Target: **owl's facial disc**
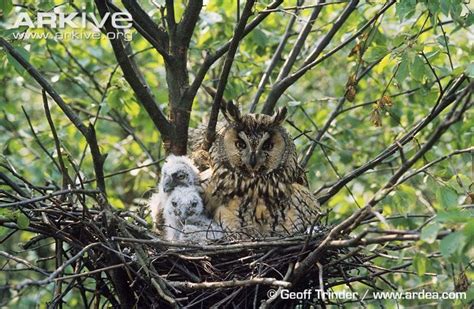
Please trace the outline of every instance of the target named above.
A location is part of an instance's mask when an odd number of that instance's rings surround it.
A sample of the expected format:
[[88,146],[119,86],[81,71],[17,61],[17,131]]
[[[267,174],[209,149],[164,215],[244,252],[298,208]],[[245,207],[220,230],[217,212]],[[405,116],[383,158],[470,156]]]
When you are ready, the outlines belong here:
[[183,171],[180,171],[173,173],[170,175],[165,176],[163,187],[164,192],[169,193],[167,192],[171,192],[174,188],[179,187],[186,187],[190,185],[189,175]]
[[271,137],[270,133],[266,132],[261,136],[249,136],[243,131],[238,132],[238,139],[236,143],[236,147],[241,150],[241,154],[242,162],[249,173],[254,174],[260,170],[265,163],[266,157],[265,152],[271,150],[272,144]]

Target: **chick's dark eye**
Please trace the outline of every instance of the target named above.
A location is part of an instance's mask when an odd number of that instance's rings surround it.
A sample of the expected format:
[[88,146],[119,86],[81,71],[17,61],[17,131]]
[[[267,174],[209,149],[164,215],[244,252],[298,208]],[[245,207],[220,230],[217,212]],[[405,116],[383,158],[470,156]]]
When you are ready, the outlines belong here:
[[175,208],[177,205],[177,203],[176,202],[172,202],[172,204]]
[[196,202],[192,202],[191,206],[194,208],[198,205],[197,204]]
[[235,144],[237,148],[241,149],[245,149],[246,148],[246,144],[241,140],[238,140]]

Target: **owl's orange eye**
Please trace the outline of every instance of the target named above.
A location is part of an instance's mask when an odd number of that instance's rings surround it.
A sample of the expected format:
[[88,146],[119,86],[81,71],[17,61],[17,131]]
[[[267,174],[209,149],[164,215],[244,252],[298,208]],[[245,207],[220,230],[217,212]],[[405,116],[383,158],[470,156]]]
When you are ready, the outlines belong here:
[[246,145],[243,141],[239,140],[235,143],[235,146],[240,149],[245,149],[246,147]]

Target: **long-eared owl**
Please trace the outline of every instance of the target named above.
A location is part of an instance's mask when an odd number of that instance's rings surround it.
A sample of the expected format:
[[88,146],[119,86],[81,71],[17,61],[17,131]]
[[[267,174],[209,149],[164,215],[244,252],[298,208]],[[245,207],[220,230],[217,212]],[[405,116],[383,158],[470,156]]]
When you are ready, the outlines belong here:
[[222,108],[226,123],[217,133],[216,139],[209,151],[210,163],[209,178],[204,185],[206,206],[213,216],[215,221],[228,231],[240,231],[254,235],[266,236],[271,235],[285,235],[306,231],[318,220],[320,212],[317,201],[308,188],[305,174],[303,170],[298,164],[295,146],[287,131],[281,125],[286,116],[287,108],[281,108],[272,116],[260,114],[248,114],[242,115],[237,107],[233,103],[228,103]]

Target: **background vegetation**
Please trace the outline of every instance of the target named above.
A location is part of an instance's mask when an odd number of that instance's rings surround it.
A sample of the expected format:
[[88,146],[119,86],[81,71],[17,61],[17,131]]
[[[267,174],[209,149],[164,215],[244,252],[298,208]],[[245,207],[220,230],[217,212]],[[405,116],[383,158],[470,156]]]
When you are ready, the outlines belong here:
[[[45,205],[31,199],[46,197],[42,202],[57,205],[74,202],[94,210],[102,201],[82,194],[96,195],[97,188],[113,211],[133,211],[144,217],[148,211],[142,206],[159,178],[160,162],[168,151],[182,155],[186,150],[187,128],[211,123],[208,138],[212,142],[212,124],[222,98],[237,101],[243,111],[271,113],[275,106],[288,106],[290,115],[285,126],[292,134],[312,188],[329,214],[326,222],[336,225],[368,206],[373,217],[350,230],[352,236],[367,233],[408,236],[407,242],[362,244],[367,252],[374,254],[372,271],[387,270],[376,282],[365,268],[350,275],[368,277],[350,287],[362,293],[368,288],[386,290],[467,291],[467,299],[462,301],[403,300],[402,305],[428,304],[433,306],[468,305],[474,298],[472,266],[474,233],[473,204],[473,129],[472,90],[474,42],[472,4],[456,0],[348,1],[204,1],[160,1],[95,1],[18,1],[4,0],[0,2],[0,82],[0,285],[0,302],[2,306],[23,308],[37,304],[60,306],[61,283],[47,282],[43,285],[27,284],[18,288],[27,279],[40,280],[45,278],[44,270],[52,271],[80,250],[50,234],[40,240],[42,216],[33,209]],[[37,13],[54,9],[69,12],[84,10],[99,16],[108,11],[129,10],[134,18],[131,43],[103,38],[97,40],[15,39],[13,33],[51,33],[73,31],[91,32],[95,29],[10,28],[19,12],[27,12],[35,21]],[[72,285],[72,291],[61,296],[69,308],[91,302],[94,296],[93,278]],[[397,307],[393,301],[363,301],[369,307]],[[87,266],[78,270],[69,265],[61,272],[61,276],[93,269]],[[79,198],[58,194],[56,199],[48,195],[62,190]],[[106,304],[111,299],[97,297],[96,304]],[[45,106],[42,90],[46,90],[49,105]],[[347,285],[338,285],[333,290],[348,290]],[[102,31],[112,31],[108,22]],[[40,76],[46,84],[38,83]]]

